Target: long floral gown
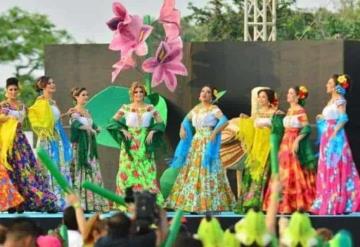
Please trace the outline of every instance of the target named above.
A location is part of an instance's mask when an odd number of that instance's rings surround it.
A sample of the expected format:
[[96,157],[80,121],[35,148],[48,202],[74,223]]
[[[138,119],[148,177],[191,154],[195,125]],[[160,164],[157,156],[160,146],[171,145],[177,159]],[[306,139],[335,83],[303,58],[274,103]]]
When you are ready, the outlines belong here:
[[8,151],[7,160],[12,169],[8,171],[9,176],[12,182],[24,199],[25,199],[22,205],[22,209],[31,211],[38,210],[52,210],[57,209],[56,204],[56,196],[49,191],[49,185],[45,175],[44,176],[26,137],[22,130],[22,124],[26,115],[26,111],[25,107],[22,103],[18,102],[18,107],[15,107],[4,101],[1,105],[1,109],[7,113],[5,114],[15,120],[14,124],[9,123],[8,132],[13,132],[13,136],[9,140],[12,144]]
[[202,165],[203,154],[205,153],[207,145],[210,141],[210,137],[214,128],[217,124],[218,120],[224,116],[218,106],[212,105],[209,109],[201,106],[197,106],[189,113],[187,117],[192,123],[192,125],[195,129],[195,133],[192,139],[191,146],[186,158],[185,164],[181,169],[176,179],[166,203],[166,207],[170,208],[179,209],[190,212],[225,211],[232,211],[235,205],[235,198],[232,192],[227,178],[225,169],[222,167],[220,159],[220,144],[217,150],[213,150],[218,153],[218,159],[214,162],[218,164],[218,169],[210,169]]
[[70,124],[71,122],[71,141],[73,144],[74,164],[73,181],[73,187],[79,196],[83,205],[83,208],[87,211],[108,211],[108,203],[103,198],[88,190],[83,189],[81,185],[85,181],[89,181],[102,187],[103,187],[103,183],[98,156],[95,134],[84,129],[84,127],[89,127],[94,129],[92,130],[97,130],[97,126],[93,122],[91,115],[87,112],[84,114],[76,112],[71,115]]
[[[119,168],[116,179],[116,193],[124,197],[127,188],[131,188],[132,186],[133,191],[142,191],[146,190],[157,195],[157,203],[162,204],[164,200],[160,192],[157,177],[155,157],[153,146],[159,144],[156,140],[165,129],[164,125],[160,117],[160,115],[152,105],[145,104],[144,106],[137,109],[134,108],[130,105],[123,105],[119,111],[122,117],[119,121],[112,119],[107,129],[117,142],[121,143],[120,148]],[[148,134],[152,130],[156,132],[152,144],[147,144],[146,141]],[[130,133],[132,137],[130,141],[126,140],[121,131],[123,129],[127,130]]]
[[354,162],[351,151],[344,128],[338,131],[337,135],[332,137],[336,125],[342,121],[347,121],[347,119],[340,119],[346,114],[342,114],[337,107],[346,105],[346,99],[341,98],[329,103],[322,111],[323,119],[318,121],[318,126],[320,130],[320,146],[317,177],[316,180],[316,197],[311,211],[316,214],[340,214],[360,211],[360,178]]
[[[38,97],[33,106],[29,107],[29,117],[32,127],[38,138],[36,148],[42,147],[46,151],[57,166],[62,175],[64,176],[70,186],[72,185],[70,170],[70,164],[72,160],[72,151],[70,142],[61,124],[61,113],[54,100],[49,100],[42,96]],[[64,209],[67,205],[64,197],[64,193],[54,177],[43,167],[43,173],[46,174],[48,182],[49,182],[50,190],[57,197],[57,205],[60,210]],[[50,124],[43,126],[44,121],[49,119]]]
[[[300,209],[307,211],[309,211],[315,196],[315,157],[311,148],[308,137],[310,133],[310,126],[307,125],[308,122],[305,110],[301,107],[300,109],[292,111],[289,110],[283,121],[285,131],[280,145],[279,156],[279,175],[283,190],[281,194],[281,199],[278,212],[288,214]],[[299,150],[295,155],[292,150],[294,142],[300,134],[304,134],[305,138],[299,143]],[[264,210],[267,210],[270,199],[271,193],[270,189],[272,185],[269,185],[266,192],[263,206]]]

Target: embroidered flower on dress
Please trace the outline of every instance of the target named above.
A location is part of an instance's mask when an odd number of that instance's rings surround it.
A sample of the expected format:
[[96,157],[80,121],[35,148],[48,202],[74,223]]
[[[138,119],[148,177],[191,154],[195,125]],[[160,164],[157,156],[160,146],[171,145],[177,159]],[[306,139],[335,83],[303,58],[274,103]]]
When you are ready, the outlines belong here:
[[346,190],[349,192],[354,190],[355,189],[355,185],[353,180],[352,179],[348,179],[346,183]]
[[345,210],[345,212],[352,212],[353,202],[353,200],[352,199],[348,199],[346,203]]

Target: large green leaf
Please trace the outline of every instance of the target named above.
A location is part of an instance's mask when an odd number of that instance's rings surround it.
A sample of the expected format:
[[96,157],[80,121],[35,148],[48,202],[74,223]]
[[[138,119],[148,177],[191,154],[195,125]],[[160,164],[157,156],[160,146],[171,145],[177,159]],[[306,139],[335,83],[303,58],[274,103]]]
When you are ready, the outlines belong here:
[[[97,135],[97,143],[108,147],[119,148],[118,144],[111,136],[106,129],[106,127],[109,121],[118,109],[124,104],[130,104],[129,93],[129,89],[125,87],[117,86],[110,86],[101,91],[92,97],[87,104],[87,108],[91,113],[95,123],[101,128],[101,132]],[[153,104],[160,114],[165,123],[167,123],[167,107],[165,99],[156,93],[148,96],[144,102]]]

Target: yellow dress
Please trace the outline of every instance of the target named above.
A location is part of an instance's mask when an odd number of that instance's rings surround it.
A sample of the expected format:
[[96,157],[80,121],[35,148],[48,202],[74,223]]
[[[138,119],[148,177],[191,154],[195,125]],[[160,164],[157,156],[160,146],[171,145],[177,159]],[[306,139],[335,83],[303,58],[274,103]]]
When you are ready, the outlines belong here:
[[240,194],[238,202],[238,211],[244,213],[249,209],[255,207],[261,207],[266,184],[268,179],[269,169],[270,140],[271,126],[271,116],[270,112],[265,114],[255,114],[255,116],[251,118],[241,118],[239,122],[239,128],[238,137],[243,146],[246,156],[241,171]]

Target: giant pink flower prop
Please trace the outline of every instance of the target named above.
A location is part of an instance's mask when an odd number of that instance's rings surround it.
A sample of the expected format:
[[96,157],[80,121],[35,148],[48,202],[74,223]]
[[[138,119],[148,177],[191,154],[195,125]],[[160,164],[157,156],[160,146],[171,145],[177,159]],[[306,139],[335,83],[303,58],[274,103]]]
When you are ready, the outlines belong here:
[[153,28],[152,26],[143,24],[143,20],[138,16],[131,16],[131,22],[125,26],[123,26],[116,31],[112,41],[109,46],[110,50],[121,51],[122,56],[126,55],[134,51],[137,55],[142,56],[146,55],[148,51],[148,46],[147,48],[146,40],[152,32]]
[[175,8],[175,0],[164,0],[164,2],[160,11],[160,15],[159,20],[163,25],[167,39],[176,39],[180,34],[180,22],[181,20],[180,11]]
[[122,4],[115,2],[114,2],[112,6],[113,12],[115,15],[115,17],[114,17],[106,23],[111,30],[114,31],[118,30],[122,25],[126,25],[130,23],[131,21],[131,17],[128,13],[124,6]]
[[153,87],[157,86],[164,81],[168,89],[173,92],[176,88],[177,84],[176,74],[186,76],[187,74],[187,70],[185,66],[181,63],[182,57],[182,49],[181,40],[182,39],[178,38],[177,46],[173,41],[170,46],[167,42],[161,42],[158,48],[156,53],[156,57],[152,57],[144,61],[142,67],[145,72],[153,73],[152,80],[152,85]]

